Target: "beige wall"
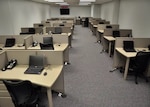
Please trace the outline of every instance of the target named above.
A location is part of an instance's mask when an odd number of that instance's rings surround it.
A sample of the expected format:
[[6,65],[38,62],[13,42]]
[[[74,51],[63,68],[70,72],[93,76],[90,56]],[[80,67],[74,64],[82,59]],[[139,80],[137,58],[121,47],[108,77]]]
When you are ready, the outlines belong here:
[[43,4],[29,1],[25,0],[0,0],[0,35],[7,34],[19,34],[21,30],[21,27],[29,27],[33,26],[33,23],[38,23],[49,18],[50,16],[50,5]]

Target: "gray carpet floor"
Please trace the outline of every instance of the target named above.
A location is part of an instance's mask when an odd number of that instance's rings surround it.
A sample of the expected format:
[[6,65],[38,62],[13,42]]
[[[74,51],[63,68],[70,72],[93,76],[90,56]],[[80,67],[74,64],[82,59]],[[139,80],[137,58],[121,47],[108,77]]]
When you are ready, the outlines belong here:
[[54,107],[150,107],[150,83],[146,83],[143,79],[139,80],[139,84],[137,86],[134,82],[134,77],[131,76],[126,80],[123,79],[123,74],[118,71],[111,73],[108,71],[114,68],[112,66],[113,62],[113,58],[110,58],[107,53],[105,53],[99,54],[102,49],[102,48],[101,44],[95,43],[96,41],[96,37],[92,35],[92,33],[89,28],[80,26],[81,25],[76,25],[75,28],[72,43],[72,48],[70,48],[70,62],[71,64],[64,67],[65,89],[67,96],[66,98],[62,98],[55,95],[53,95],[53,97]]

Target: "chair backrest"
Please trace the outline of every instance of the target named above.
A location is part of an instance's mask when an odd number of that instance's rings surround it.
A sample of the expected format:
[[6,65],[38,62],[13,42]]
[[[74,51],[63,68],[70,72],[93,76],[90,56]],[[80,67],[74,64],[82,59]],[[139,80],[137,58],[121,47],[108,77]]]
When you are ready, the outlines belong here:
[[9,92],[13,102],[15,105],[16,106],[18,107],[20,105],[25,105],[29,103],[28,101],[30,101],[31,104],[31,102],[34,103],[37,99],[37,94],[33,87],[31,82],[29,81],[10,81],[4,80],[3,82],[5,85],[8,91]]
[[148,63],[150,59],[150,52],[145,52],[139,51],[141,52],[138,52],[135,58],[136,71],[141,72],[145,72],[146,69],[148,65]]

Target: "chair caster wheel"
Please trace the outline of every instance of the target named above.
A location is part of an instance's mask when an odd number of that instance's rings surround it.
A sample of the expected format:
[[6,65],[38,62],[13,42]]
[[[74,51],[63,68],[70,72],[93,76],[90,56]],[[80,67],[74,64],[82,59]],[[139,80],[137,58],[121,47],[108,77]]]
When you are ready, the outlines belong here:
[[67,95],[63,93],[59,93],[58,95],[59,97],[66,98],[67,96]]

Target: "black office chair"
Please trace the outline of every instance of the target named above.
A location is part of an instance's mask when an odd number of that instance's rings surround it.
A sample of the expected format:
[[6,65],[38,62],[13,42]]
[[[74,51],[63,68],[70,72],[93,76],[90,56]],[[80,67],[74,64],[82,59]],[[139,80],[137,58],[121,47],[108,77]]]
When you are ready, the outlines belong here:
[[138,52],[135,58],[131,59],[129,66],[129,73],[132,72],[134,73],[135,77],[135,83],[138,84],[137,78],[139,77],[137,76],[143,76],[146,80],[146,82],[148,82],[148,78],[145,76],[144,75],[145,70],[146,71],[150,58],[150,52],[145,52],[139,51],[141,52]]
[[41,50],[54,50],[54,48],[53,44],[40,43],[40,46]]
[[38,91],[37,88],[34,87],[30,81],[12,81],[4,80],[3,82],[5,85],[10,95],[15,106],[16,107],[37,107],[38,105],[38,103],[39,95],[37,91]]

